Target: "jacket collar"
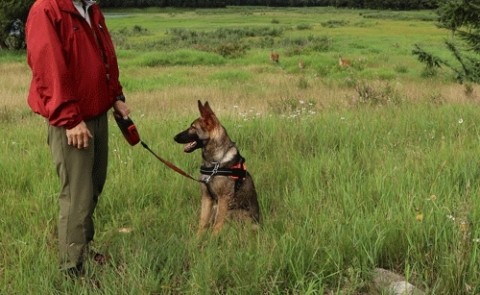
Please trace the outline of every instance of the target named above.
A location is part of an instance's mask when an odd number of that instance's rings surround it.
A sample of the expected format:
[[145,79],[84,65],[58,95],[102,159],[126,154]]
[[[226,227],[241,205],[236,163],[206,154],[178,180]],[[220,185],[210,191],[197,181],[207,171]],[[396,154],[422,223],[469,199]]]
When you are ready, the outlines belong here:
[[95,5],[95,1],[79,0],[73,0],[73,3],[75,7],[80,14],[88,23],[91,27],[91,18],[90,16],[89,9],[94,3]]
[[[73,1],[76,1],[74,0],[56,0],[57,3],[59,8],[63,11],[67,11],[66,12],[78,14],[78,12],[74,5]],[[87,0],[85,1],[89,7],[97,2],[95,1]],[[77,0],[80,1],[82,0]]]
[[74,4],[85,5],[87,8],[95,4],[96,4],[96,0],[72,0]]

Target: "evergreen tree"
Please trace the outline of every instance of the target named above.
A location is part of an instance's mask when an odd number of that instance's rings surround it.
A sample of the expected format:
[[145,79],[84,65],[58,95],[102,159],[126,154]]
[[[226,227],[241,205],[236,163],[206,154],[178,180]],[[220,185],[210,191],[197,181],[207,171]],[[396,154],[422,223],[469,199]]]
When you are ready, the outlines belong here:
[[439,27],[448,28],[452,33],[452,39],[457,41],[445,41],[446,49],[453,55],[456,64],[451,64],[425,51],[417,45],[412,53],[418,57],[419,61],[425,63],[427,68],[433,69],[443,64],[455,72],[456,77],[459,82],[469,82],[480,83],[480,0],[443,0],[440,4],[438,11],[439,17]]
[[2,0],[0,3],[0,48],[21,49],[25,47],[24,32],[24,24],[28,15],[28,11],[35,0]]

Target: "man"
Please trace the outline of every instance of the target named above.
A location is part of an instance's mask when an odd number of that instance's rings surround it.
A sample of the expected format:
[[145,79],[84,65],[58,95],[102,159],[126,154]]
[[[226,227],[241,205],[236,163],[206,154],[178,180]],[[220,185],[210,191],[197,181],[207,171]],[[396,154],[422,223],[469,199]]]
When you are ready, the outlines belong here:
[[[61,269],[74,276],[82,274],[84,263],[89,252],[89,243],[94,239],[94,228],[92,216],[106,179],[108,146],[108,126],[107,113],[112,107],[116,113],[127,118],[130,111],[126,104],[119,78],[119,72],[114,47],[105,23],[104,17],[94,0],[37,0],[30,10],[26,25],[27,61],[33,73],[28,98],[28,103],[33,111],[45,117],[48,121],[48,141],[61,185],[59,197],[60,212],[58,226],[58,234]],[[96,253],[95,261],[104,262],[106,256]]]

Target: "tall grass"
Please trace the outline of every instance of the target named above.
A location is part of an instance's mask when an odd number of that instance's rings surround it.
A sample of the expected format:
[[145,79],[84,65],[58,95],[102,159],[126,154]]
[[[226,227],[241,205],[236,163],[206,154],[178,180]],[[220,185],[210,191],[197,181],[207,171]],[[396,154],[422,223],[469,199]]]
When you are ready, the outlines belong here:
[[[480,292],[479,261],[480,231],[477,224],[480,208],[476,199],[480,190],[478,161],[479,145],[478,87],[472,85],[468,93],[460,86],[452,84],[446,73],[424,80],[406,49],[410,41],[394,46],[391,42],[397,36],[380,34],[376,23],[354,11],[326,9],[315,10],[316,15],[306,10],[252,9],[229,8],[225,10],[177,11],[126,11],[123,17],[107,18],[113,30],[143,21],[141,34],[126,37],[140,46],[152,38],[162,38],[161,30],[180,27],[213,31],[216,26],[206,20],[231,21],[231,27],[251,25],[302,25],[300,29],[287,30],[279,49],[282,54],[280,65],[273,65],[268,59],[270,48],[251,47],[243,57],[226,58],[214,53],[185,48],[169,52],[120,49],[119,55],[125,92],[141,137],[152,149],[192,174],[197,175],[200,158],[198,153],[184,154],[181,146],[174,144],[173,136],[197,117],[196,99],[208,100],[240,149],[257,187],[263,218],[261,229],[256,233],[241,224],[229,223],[219,236],[195,237],[199,208],[199,186],[166,168],[139,145],[130,148],[110,117],[110,159],[108,180],[96,213],[97,232],[95,247],[112,255],[112,263],[104,268],[88,264],[86,278],[77,282],[66,280],[58,272],[56,236],[58,183],[46,141],[46,122],[28,111],[25,101],[30,75],[21,55],[0,54],[0,122],[2,126],[0,145],[0,192],[3,203],[0,207],[0,294],[374,294],[371,277],[374,267],[383,267],[402,274],[429,294],[476,294]],[[412,25],[431,31],[429,38],[440,40],[441,31],[407,13],[408,21],[385,19],[390,13],[374,16],[402,33]],[[332,38],[326,51],[311,51],[286,55],[291,44],[309,35]],[[336,67],[337,54],[362,57],[351,69]],[[362,33],[366,41],[353,37],[362,29],[351,24],[359,21],[369,22]],[[319,24],[330,20],[348,20],[333,27]],[[302,70],[297,68],[298,57],[304,59],[306,67]],[[425,36],[412,30],[413,39]],[[389,56],[384,52],[395,47]]]
[[[96,219],[98,229],[97,246],[113,255],[113,265],[98,270],[91,265],[88,272],[99,280],[105,294],[188,293],[319,293],[323,290],[368,290],[370,270],[378,266],[408,274],[411,280],[435,294],[444,294],[479,284],[477,254],[479,234],[476,221],[480,210],[475,199],[479,189],[478,178],[480,171],[475,160],[478,153],[478,117],[472,105],[442,106],[404,104],[379,108],[368,106],[347,110],[334,110],[292,118],[277,115],[244,120],[242,115],[221,118],[247,159],[249,170],[253,173],[259,193],[264,222],[258,234],[233,223],[218,237],[194,238],[199,203],[197,186],[164,167],[140,147],[128,147],[115,127],[112,131],[109,183],[98,208]],[[68,289],[88,293],[90,289],[64,282],[55,268],[56,181],[42,134],[38,132],[37,120],[32,118],[21,129],[16,122],[6,123],[1,155],[12,155],[3,159],[0,182],[5,202],[2,208],[2,275],[4,292],[28,294],[38,290],[61,293]],[[197,170],[199,155],[183,155],[182,148],[174,145],[171,139],[196,112],[193,107],[191,116],[159,122],[157,117],[136,121],[142,135],[156,151],[193,173]],[[122,233],[120,229],[130,229],[130,233]]]

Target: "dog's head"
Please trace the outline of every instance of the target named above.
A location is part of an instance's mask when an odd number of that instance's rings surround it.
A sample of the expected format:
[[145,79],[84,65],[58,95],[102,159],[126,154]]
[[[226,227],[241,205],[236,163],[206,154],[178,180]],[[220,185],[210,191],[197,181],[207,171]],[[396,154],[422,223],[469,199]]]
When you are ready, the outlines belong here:
[[203,148],[207,144],[211,137],[211,135],[220,125],[220,124],[216,116],[207,102],[202,105],[201,101],[198,101],[198,106],[200,113],[200,117],[193,121],[188,129],[181,132],[174,137],[174,140],[178,143],[185,144],[184,148],[184,152],[189,153],[199,148]]

